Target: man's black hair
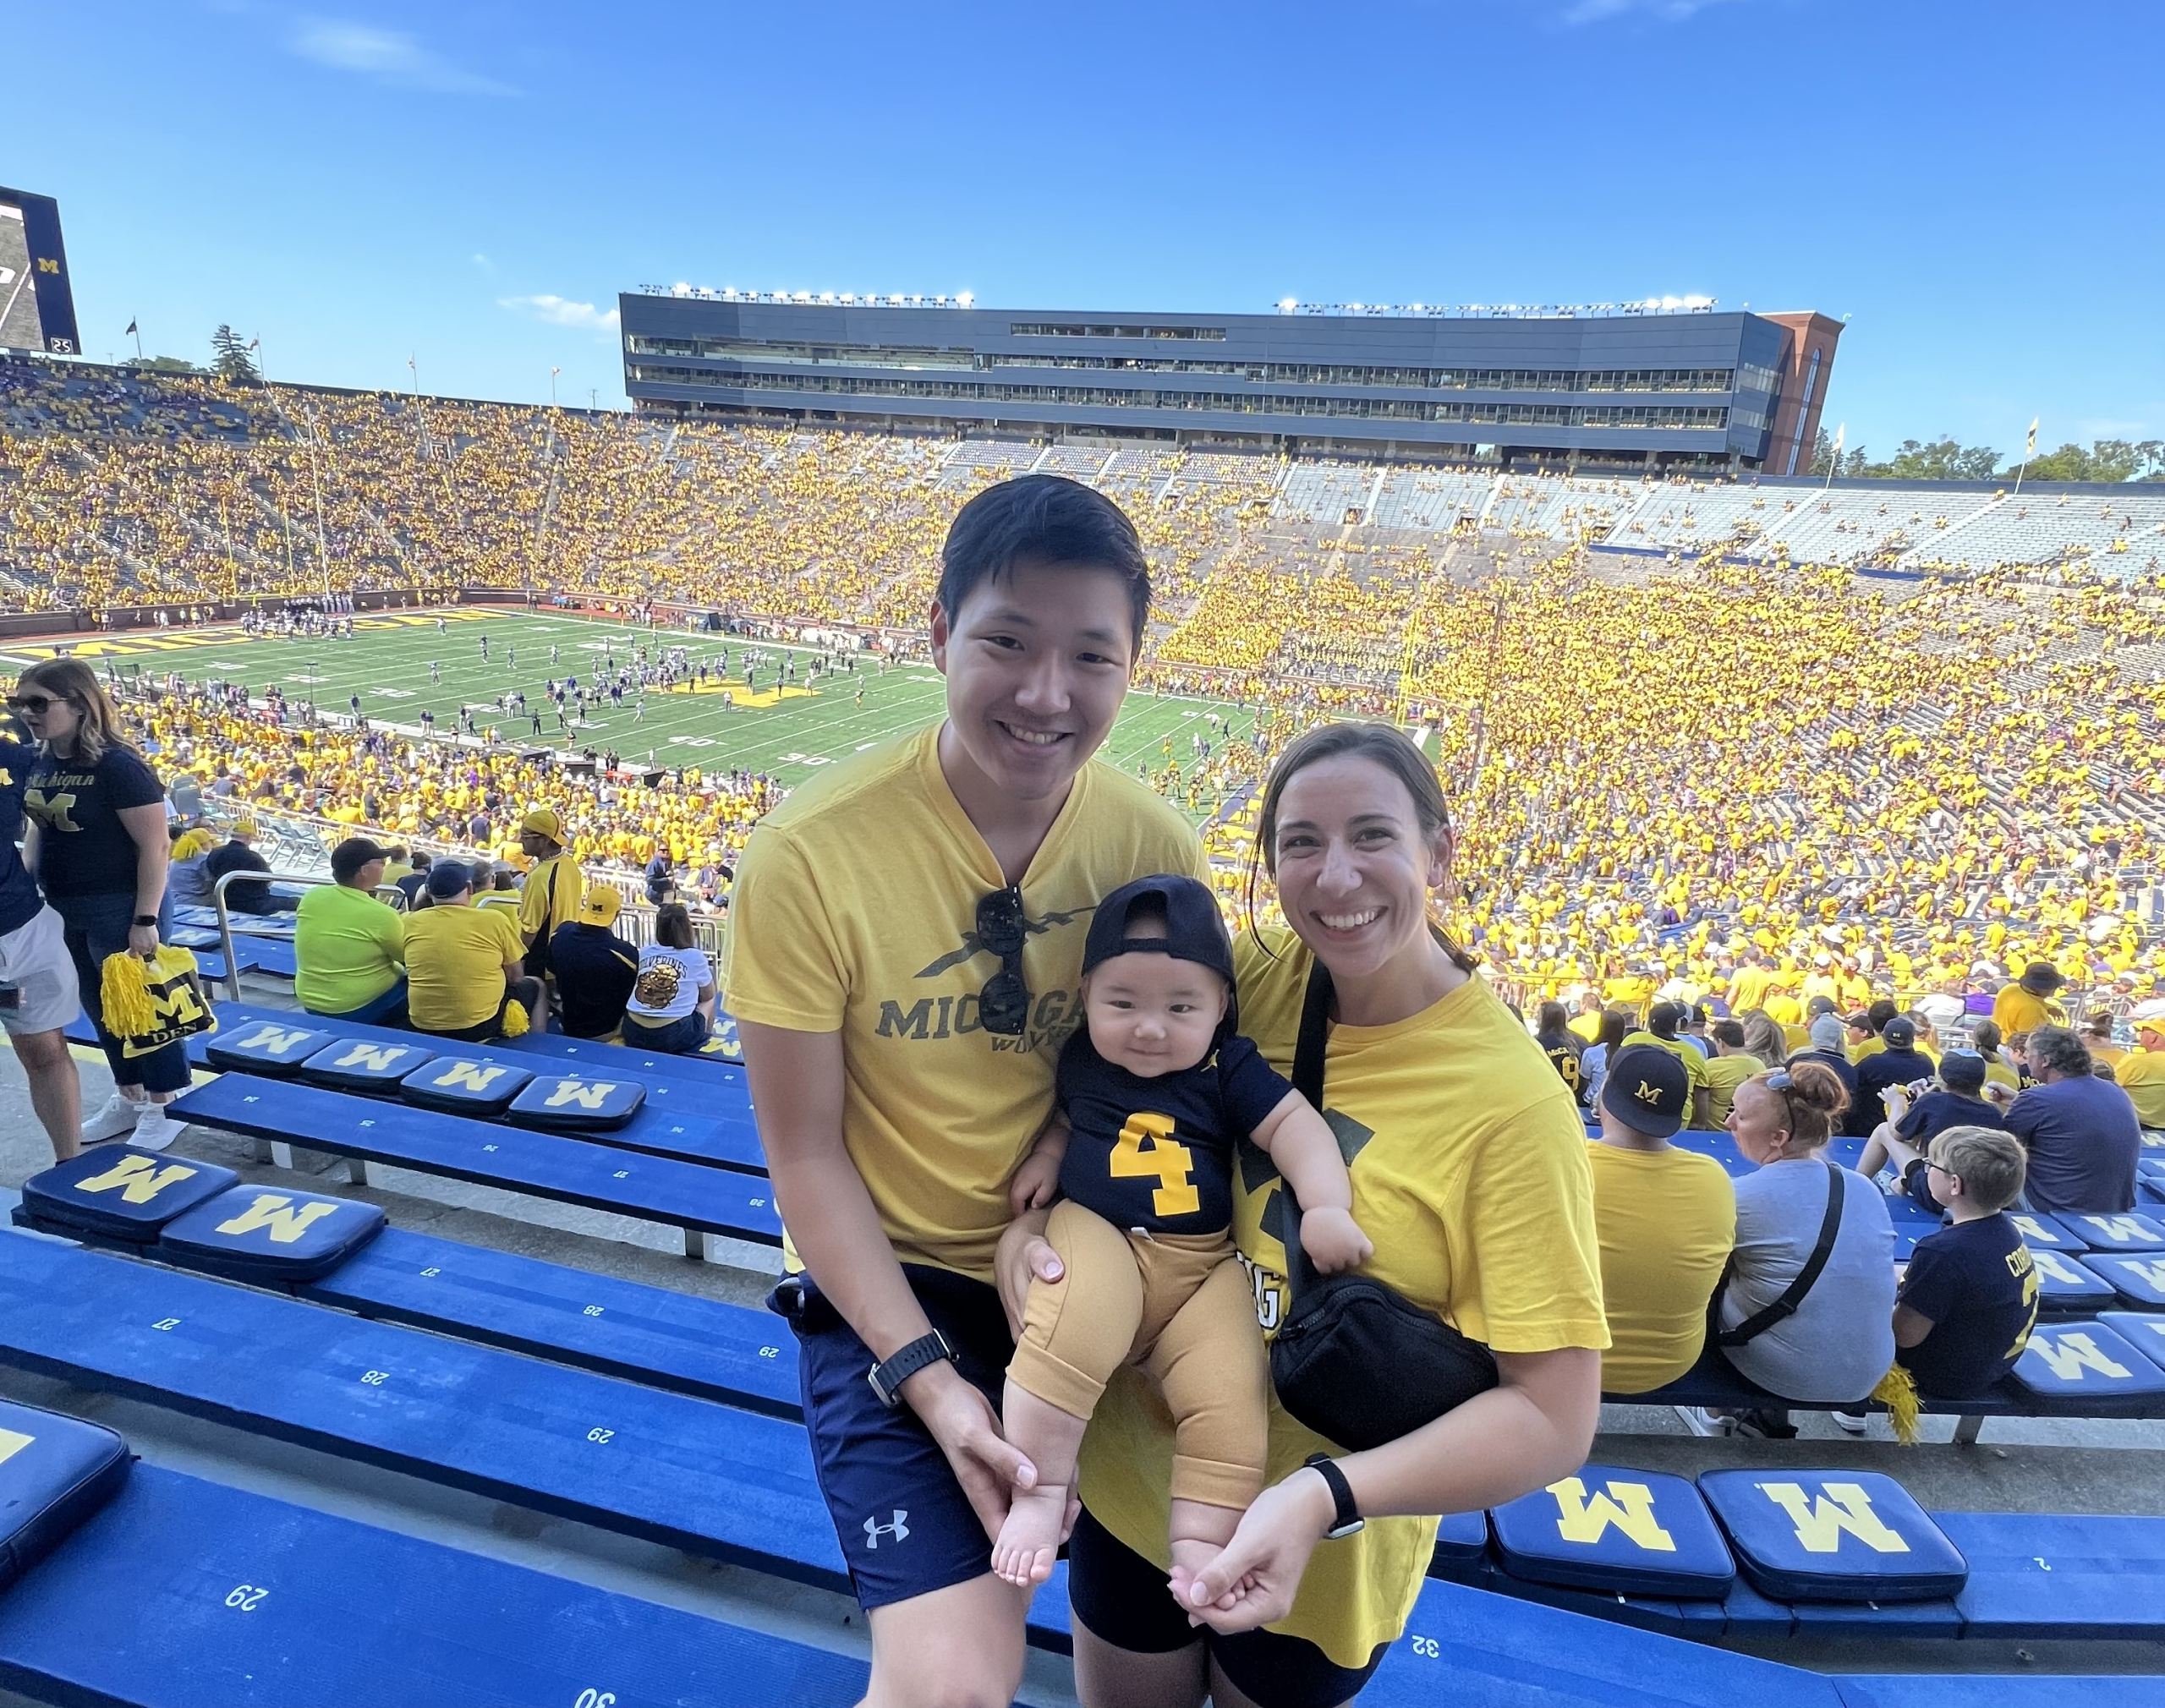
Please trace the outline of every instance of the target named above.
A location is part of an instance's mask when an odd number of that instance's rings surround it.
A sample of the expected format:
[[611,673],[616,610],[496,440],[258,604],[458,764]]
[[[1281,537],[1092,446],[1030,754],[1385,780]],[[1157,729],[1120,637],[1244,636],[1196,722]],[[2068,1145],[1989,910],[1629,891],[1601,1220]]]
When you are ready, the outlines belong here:
[[966,598],[983,584],[1009,575],[1017,563],[1070,564],[1110,571],[1122,579],[1131,604],[1132,644],[1139,650],[1148,619],[1150,594],[1149,571],[1135,527],[1118,505],[1092,489],[1061,475],[1024,475],[990,486],[965,504],[956,516],[941,550],[942,569],[936,597],[951,625]]
[[1888,1023],[1899,1016],[1900,1010],[1895,1003],[1887,998],[1872,1001],[1866,1011],[1871,1028],[1876,1033],[1883,1033]]

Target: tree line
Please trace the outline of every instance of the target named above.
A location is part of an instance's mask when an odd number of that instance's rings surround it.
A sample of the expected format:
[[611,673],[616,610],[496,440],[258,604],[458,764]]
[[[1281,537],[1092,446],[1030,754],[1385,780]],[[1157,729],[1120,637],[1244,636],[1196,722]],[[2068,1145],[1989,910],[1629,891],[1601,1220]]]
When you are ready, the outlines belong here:
[[[1811,474],[1924,482],[2013,479],[2022,459],[2010,457],[2003,467],[1999,452],[1988,446],[1965,446],[1948,435],[1930,442],[1906,440],[1890,460],[1875,462],[1864,445],[1843,452],[1837,468],[1832,437],[1823,429],[1817,434]],[[2070,441],[2029,458],[2025,479],[2031,480],[2100,483],[2165,480],[2165,441],[2099,439],[2086,446]]]

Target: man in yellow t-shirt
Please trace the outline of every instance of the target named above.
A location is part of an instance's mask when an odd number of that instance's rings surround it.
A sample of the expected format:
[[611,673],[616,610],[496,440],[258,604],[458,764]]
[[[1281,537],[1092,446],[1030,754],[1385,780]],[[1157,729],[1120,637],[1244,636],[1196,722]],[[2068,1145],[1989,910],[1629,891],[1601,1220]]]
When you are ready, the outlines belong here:
[[521,935],[507,909],[474,906],[473,868],[447,857],[430,867],[427,885],[430,906],[408,915],[403,927],[409,1023],[417,1031],[467,1042],[485,1042],[503,1035],[505,1015],[515,1002],[526,1009],[529,1025],[540,999],[540,981],[524,975]]
[[1773,974],[1765,964],[1764,955],[1757,948],[1747,949],[1730,984],[1728,999],[1732,1013],[1740,1015],[1763,1006]]
[[556,928],[576,919],[584,886],[584,874],[575,858],[563,847],[563,826],[553,809],[538,808],[526,813],[521,823],[518,850],[530,863],[523,881],[518,918],[529,972],[545,979],[550,976],[549,946]]
[[1714,1021],[1708,1030],[1717,1054],[1705,1064],[1705,1083],[1698,1092],[1691,1125],[1700,1130],[1726,1130],[1736,1087],[1766,1068],[1761,1059],[1747,1051],[1743,1027],[1733,1019]]
[[1600,1243],[1603,1300],[1612,1344],[1603,1357],[1603,1392],[1623,1396],[1647,1393],[1685,1374],[1702,1350],[1707,1306],[1732,1248],[1735,1224],[1735,1193],[1721,1164],[1710,1157],[1678,1149],[1667,1141],[1683,1125],[1691,1082],[1670,1053],[1647,1044],[1621,1048],[1603,1082],[1600,1138],[1587,1147],[1593,1176],[1595,1224]]
[[2135,1005],[2130,1015],[2137,1032],[2138,1048],[2117,1064],[2112,1075],[2134,1103],[2140,1122],[2146,1128],[2165,1129],[2165,999],[2155,999]]
[[1589,1046],[1598,1040],[1603,1005],[1601,992],[1598,990],[1587,990],[1579,999],[1579,1012],[1567,1022],[1567,1029],[1585,1044]]
[[2028,1033],[2044,1025],[2065,1025],[2066,1011],[2053,998],[2065,981],[2057,967],[2049,962],[2034,961],[2027,966],[2020,980],[2003,986],[1995,997],[1992,1016],[2004,1037],[2011,1038]]
[[797,1327],[808,1428],[823,1491],[873,1637],[872,1700],[1009,1700],[1021,1682],[1024,1599],[990,1574],[990,1541],[1021,1472],[1021,1454],[1001,1437],[994,1403],[1013,1344],[991,1278],[994,1246],[1011,1217],[1009,1178],[1051,1112],[1056,1058],[1079,1018],[1079,968],[1098,901],[1133,879],[1164,872],[1209,878],[1194,830],[1163,801],[1110,766],[1090,764],[1116,717],[1148,616],[1149,573],[1132,523],[1103,495],[1061,477],[1033,475],[991,485],[960,509],[947,535],[931,622],[931,654],[947,682],[945,721],[829,768],[758,824],[738,866],[722,972],[789,1245],[790,1269],[773,1302]]

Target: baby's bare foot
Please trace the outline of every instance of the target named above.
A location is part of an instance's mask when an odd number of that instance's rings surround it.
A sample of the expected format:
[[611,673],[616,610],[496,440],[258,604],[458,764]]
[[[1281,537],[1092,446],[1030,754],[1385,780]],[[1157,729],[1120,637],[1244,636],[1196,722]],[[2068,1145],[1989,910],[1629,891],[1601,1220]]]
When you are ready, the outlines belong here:
[[1017,1491],[992,1550],[991,1568],[996,1576],[1019,1587],[1029,1588],[1049,1579],[1055,1560],[1068,1500],[1066,1484],[1041,1484],[1028,1491]]

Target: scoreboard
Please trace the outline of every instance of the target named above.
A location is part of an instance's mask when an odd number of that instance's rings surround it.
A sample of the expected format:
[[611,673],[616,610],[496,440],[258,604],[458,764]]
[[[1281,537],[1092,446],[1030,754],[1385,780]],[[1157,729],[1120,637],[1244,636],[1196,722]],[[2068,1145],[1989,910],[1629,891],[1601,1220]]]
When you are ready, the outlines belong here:
[[79,354],[79,339],[57,203],[53,199],[0,187],[0,348],[61,355]]

